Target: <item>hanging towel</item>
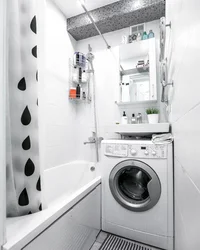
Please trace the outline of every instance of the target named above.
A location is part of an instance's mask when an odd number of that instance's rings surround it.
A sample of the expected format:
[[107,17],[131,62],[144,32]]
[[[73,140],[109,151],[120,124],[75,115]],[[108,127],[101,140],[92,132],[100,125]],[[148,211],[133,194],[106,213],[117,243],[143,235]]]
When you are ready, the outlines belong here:
[[168,144],[172,143],[174,139],[171,133],[169,133],[167,134],[153,135],[152,138],[152,142],[155,144]]

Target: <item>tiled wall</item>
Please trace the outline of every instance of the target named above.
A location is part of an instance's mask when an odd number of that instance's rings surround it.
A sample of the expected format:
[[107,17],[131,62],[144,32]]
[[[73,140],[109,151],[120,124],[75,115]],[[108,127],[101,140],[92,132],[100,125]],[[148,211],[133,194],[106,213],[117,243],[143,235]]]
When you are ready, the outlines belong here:
[[0,127],[0,139],[1,137],[0,146],[0,166],[1,164],[0,173],[0,249],[5,241],[5,230],[4,225],[5,227],[6,205],[6,194],[5,190],[6,184],[6,177],[5,179],[6,173],[6,168],[5,170],[6,162],[6,150],[5,146],[6,140],[6,124],[5,118],[6,120],[5,112],[6,106],[5,108],[6,102],[6,76],[5,78],[6,72],[6,33],[5,35],[6,29],[6,0],[2,0],[4,1],[0,1],[0,56],[0,91],[0,122],[1,120]]
[[68,90],[69,88],[68,83],[69,65],[68,67],[69,59],[73,54],[76,42],[68,34],[66,30],[66,19],[62,14],[50,1],[46,1],[45,26],[45,52],[44,91],[44,116],[42,121],[45,123],[44,134],[44,145],[45,153],[44,168],[50,168],[76,160],[75,146],[76,128],[75,126],[76,122],[76,108],[68,101]]
[[173,133],[175,138],[175,224],[176,250],[195,250],[200,249],[200,239],[199,235],[200,229],[200,157],[199,159],[200,149],[199,145],[200,137],[200,93],[199,70],[200,48],[200,17],[199,13],[200,7],[200,0],[172,0],[167,0],[167,20],[172,22],[172,29],[168,31],[167,49],[166,54],[168,58],[169,66],[169,80],[174,80],[174,89],[170,91],[171,99],[171,113],[170,118],[172,122]]
[[[117,136],[107,132],[106,126],[113,124],[117,121],[120,121],[121,114],[124,108],[119,108],[115,103],[118,98],[118,85],[119,81],[118,66],[118,47],[121,43],[122,35],[129,35],[129,28],[106,34],[106,37],[109,43],[113,48],[109,51],[100,37],[91,38],[80,41],[76,44],[74,40],[66,31],[66,24],[65,19],[61,12],[49,1],[46,2],[45,32],[45,54],[44,95],[44,131],[44,141],[43,145],[44,151],[44,164],[45,168],[50,168],[76,160],[80,160],[95,161],[95,145],[84,145],[83,142],[88,140],[94,130],[94,115],[93,102],[90,104],[76,104],[69,102],[68,97],[68,61],[72,56],[74,51],[80,51],[87,54],[88,44],[91,44],[95,56],[94,65],[95,71],[97,110],[98,135],[107,138],[112,138]],[[146,30],[152,29],[156,35],[157,48],[159,45],[159,21],[154,21],[146,24]],[[133,111],[143,113],[143,118],[147,106],[143,105],[141,106],[125,108],[129,117]],[[158,101],[157,106],[160,106],[160,101]]]

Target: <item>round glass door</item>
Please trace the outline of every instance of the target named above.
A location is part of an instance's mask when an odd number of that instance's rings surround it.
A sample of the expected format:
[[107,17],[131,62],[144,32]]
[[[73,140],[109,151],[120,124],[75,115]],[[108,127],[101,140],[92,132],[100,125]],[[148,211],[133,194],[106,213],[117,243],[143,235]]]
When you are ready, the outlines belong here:
[[120,163],[115,166],[112,171],[110,175],[109,182],[111,191],[116,201],[124,207],[130,210],[135,211],[145,211],[150,209],[157,204],[161,194],[161,187],[159,179],[157,175],[150,166],[142,162],[134,160],[128,160]]

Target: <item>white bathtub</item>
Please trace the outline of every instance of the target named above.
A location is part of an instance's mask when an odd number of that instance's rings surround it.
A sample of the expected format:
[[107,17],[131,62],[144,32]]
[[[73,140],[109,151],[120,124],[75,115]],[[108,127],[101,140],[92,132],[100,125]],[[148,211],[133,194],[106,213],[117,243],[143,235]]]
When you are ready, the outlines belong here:
[[45,201],[48,205],[60,198],[64,195],[64,196],[69,195],[75,192],[89,183],[96,178],[96,171],[90,171],[91,167],[95,167],[95,164],[82,161],[76,161],[70,163],[53,168],[45,171],[44,174],[44,193]]
[[[52,239],[53,239],[51,245],[56,243],[55,248],[57,250],[63,249],[61,245],[70,243],[68,249],[86,249],[91,243],[94,240],[100,229],[100,188],[101,178],[96,175],[96,171],[91,171],[91,167],[95,164],[81,161],[76,161],[44,171],[44,193],[46,208],[42,211],[38,213],[26,216],[15,218],[7,218],[7,243],[5,244],[3,249],[8,250],[18,250],[22,249],[33,250],[48,250],[48,246],[44,245]],[[69,242],[72,237],[70,235],[74,231],[74,235],[80,233],[79,239],[76,240],[77,247],[73,248],[73,242]],[[90,240],[88,244],[84,243],[87,239]],[[57,230],[60,234],[56,234]],[[65,242],[60,242],[64,239]],[[80,245],[83,244],[86,248]]]

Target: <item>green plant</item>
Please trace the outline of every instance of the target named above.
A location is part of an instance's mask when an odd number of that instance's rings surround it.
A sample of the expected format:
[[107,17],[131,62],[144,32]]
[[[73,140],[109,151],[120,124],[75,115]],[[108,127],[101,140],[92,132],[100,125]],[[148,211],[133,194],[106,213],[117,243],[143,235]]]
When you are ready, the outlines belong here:
[[154,114],[159,114],[159,109],[155,108],[148,108],[146,111],[147,115]]

